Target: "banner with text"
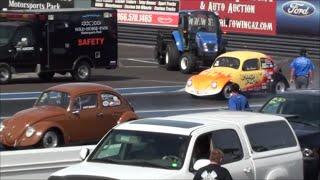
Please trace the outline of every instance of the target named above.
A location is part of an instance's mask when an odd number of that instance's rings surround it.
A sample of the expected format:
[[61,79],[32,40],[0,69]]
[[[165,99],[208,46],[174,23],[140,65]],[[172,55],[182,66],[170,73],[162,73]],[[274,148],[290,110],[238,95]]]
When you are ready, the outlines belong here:
[[147,25],[164,26],[175,27],[178,25],[179,15],[177,12],[179,11],[179,0],[92,0],[92,7],[105,7],[114,8],[118,9],[118,23],[134,24]]
[[1,9],[5,8],[10,9],[54,9],[69,8],[73,8],[74,6],[74,0],[0,0],[1,1],[3,2],[0,5],[1,5]]
[[[212,11],[219,13],[220,20],[223,31],[228,32],[248,33],[252,34],[275,35],[276,33],[276,0],[180,0],[180,10],[194,10],[198,9]],[[228,27],[226,24],[225,20],[226,18],[230,19]]]

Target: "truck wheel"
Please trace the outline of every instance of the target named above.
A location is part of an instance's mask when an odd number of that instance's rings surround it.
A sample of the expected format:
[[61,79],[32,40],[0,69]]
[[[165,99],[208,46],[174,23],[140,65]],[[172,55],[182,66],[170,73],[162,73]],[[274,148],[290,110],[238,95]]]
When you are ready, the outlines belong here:
[[225,99],[229,99],[231,96],[231,85],[233,84],[229,83],[227,84],[226,84],[220,93],[221,97]]
[[185,74],[189,74],[195,71],[196,69],[197,64],[196,61],[197,59],[195,55],[191,53],[185,53],[181,56],[180,61],[180,71]]
[[9,82],[11,80],[12,74],[10,67],[7,65],[0,65],[0,84],[5,84]]
[[91,68],[89,64],[85,61],[82,61],[78,63],[75,68],[72,74],[73,78],[77,81],[88,81],[91,75]]
[[38,72],[38,77],[43,80],[46,81],[51,81],[52,80],[55,73],[53,72],[40,72],[39,74]]
[[180,55],[178,50],[176,46],[173,42],[169,42],[166,48],[165,61],[165,65],[166,69],[170,71],[173,70],[177,70],[178,66],[178,62],[179,58]]
[[50,130],[46,132],[43,136],[41,140],[41,146],[44,148],[51,148],[56,147],[60,145],[61,145],[61,140],[60,136],[56,131]]

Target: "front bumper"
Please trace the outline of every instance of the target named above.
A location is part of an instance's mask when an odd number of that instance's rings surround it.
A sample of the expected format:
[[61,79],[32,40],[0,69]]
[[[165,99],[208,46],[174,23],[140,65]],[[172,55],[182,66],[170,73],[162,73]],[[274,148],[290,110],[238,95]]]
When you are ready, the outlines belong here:
[[210,88],[209,88],[202,90],[197,90],[193,87],[186,87],[185,90],[187,93],[197,96],[210,96],[219,94],[221,91],[221,89],[217,88],[216,89]]
[[0,143],[8,147],[15,147],[13,148],[20,147],[25,147],[32,146],[37,144],[41,138],[41,134],[37,133],[36,135],[36,132],[33,136],[29,137],[30,138],[24,136],[24,133],[21,137],[17,138],[10,137],[10,134],[1,133],[0,136]]

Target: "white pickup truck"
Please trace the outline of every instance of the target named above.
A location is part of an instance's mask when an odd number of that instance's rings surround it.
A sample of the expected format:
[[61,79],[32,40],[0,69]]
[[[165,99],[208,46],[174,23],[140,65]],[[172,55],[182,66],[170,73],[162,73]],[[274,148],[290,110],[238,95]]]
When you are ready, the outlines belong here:
[[223,165],[229,170],[233,179],[246,179],[250,180],[259,179],[303,179],[303,158],[298,141],[291,127],[285,119],[278,116],[244,112],[226,112],[213,112],[166,117],[162,118],[142,119],[121,124],[112,129],[99,143],[90,155],[86,148],[80,153],[85,160],[81,163],[56,172],[50,176],[48,180],[99,179],[192,179],[201,162],[208,158],[210,149],[219,148],[225,153]]

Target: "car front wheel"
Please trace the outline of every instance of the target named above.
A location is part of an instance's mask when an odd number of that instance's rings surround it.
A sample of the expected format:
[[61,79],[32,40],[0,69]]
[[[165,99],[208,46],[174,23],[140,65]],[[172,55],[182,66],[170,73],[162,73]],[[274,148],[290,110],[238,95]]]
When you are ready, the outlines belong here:
[[226,84],[222,90],[220,94],[221,94],[222,98],[227,99],[229,99],[231,96],[231,92],[232,86],[231,88],[232,84],[230,83],[228,84]]
[[49,130],[51,131],[47,131],[43,136],[41,140],[41,146],[44,148],[51,148],[59,146],[61,144],[60,139],[60,138],[59,134],[55,131]]

